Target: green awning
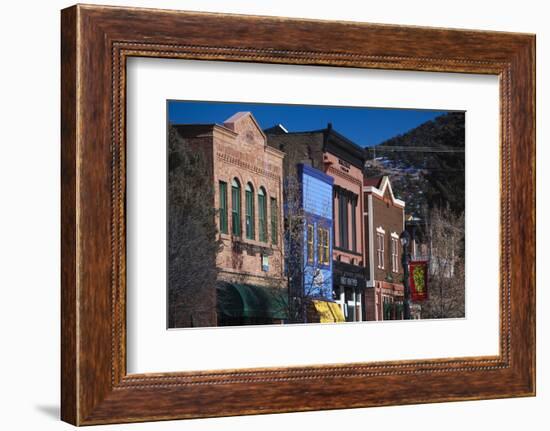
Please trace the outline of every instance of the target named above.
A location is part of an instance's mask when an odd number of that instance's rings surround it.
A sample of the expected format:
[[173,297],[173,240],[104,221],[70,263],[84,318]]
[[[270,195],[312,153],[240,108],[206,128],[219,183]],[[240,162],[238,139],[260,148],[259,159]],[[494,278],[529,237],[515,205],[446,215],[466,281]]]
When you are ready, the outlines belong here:
[[229,317],[238,318],[281,319],[283,320],[288,318],[288,291],[284,289],[271,288],[253,285],[222,282],[217,282],[217,303],[218,313],[223,314]]

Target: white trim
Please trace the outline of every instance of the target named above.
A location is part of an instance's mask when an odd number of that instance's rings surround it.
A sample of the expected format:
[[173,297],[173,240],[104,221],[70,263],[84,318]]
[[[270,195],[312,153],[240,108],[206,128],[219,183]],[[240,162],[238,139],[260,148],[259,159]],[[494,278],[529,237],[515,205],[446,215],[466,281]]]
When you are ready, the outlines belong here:
[[[385,251],[386,253],[385,244],[385,231],[384,233],[383,229],[381,233],[377,227],[377,263],[378,269],[385,269]],[[380,240],[381,237],[381,242]]]
[[395,232],[392,232],[391,235],[392,239],[393,238],[399,239],[399,235]]
[[384,234],[386,233],[385,230],[380,226],[376,228],[376,232],[379,233],[386,235]]
[[360,291],[357,294],[358,311],[358,315],[359,315],[358,321],[363,321],[362,317],[362,295]]
[[288,133],[288,130],[280,123],[276,125],[281,128],[285,133]]
[[390,252],[391,256],[392,272],[397,273],[399,272],[399,240],[397,236],[392,233],[391,237],[391,247]]
[[343,313],[346,318],[347,307],[345,307],[346,303],[345,298],[345,292],[344,287],[340,286],[339,289],[339,301],[335,301],[340,305],[342,313]]
[[391,183],[388,176],[385,175],[382,180],[381,188],[379,188],[372,186],[364,186],[363,191],[368,193],[373,194],[381,198],[383,197],[387,186],[389,188],[390,194],[393,204],[400,207],[405,208],[405,203],[403,200],[397,199],[395,197],[392,190]]
[[370,267],[369,274],[370,274],[370,278],[368,282],[368,287],[374,287],[374,241],[373,212],[373,208],[372,195],[368,194],[368,221],[369,225],[368,230],[369,228],[369,259],[368,259]]

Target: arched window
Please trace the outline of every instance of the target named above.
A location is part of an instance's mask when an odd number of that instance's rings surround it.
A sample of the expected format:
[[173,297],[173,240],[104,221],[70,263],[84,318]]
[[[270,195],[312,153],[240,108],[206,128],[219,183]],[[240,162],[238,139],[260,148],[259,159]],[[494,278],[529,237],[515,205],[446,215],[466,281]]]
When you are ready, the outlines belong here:
[[220,206],[219,211],[220,219],[219,217],[220,227],[220,232],[228,235],[228,208],[227,187],[227,183],[223,181],[219,181],[219,202]]
[[245,215],[246,237],[248,239],[255,239],[255,223],[254,200],[254,189],[251,183],[247,183],[245,190]]
[[270,208],[271,230],[271,238],[272,244],[277,245],[278,241],[278,210],[277,199],[271,196],[270,201]]
[[267,195],[265,189],[261,186],[258,192],[258,199],[259,221],[259,240],[262,242],[267,242],[267,204],[266,197]]
[[238,179],[234,178],[232,181],[232,231],[233,235],[237,236],[241,236],[241,187]]

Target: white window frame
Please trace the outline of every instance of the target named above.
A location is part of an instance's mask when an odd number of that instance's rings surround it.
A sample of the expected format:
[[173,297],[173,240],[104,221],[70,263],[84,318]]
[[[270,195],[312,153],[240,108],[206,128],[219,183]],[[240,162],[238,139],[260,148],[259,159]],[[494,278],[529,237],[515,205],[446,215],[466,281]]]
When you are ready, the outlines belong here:
[[392,257],[392,270],[394,273],[398,273],[399,271],[398,261],[399,257],[399,240],[392,235],[391,242],[392,247],[391,251]]
[[380,269],[384,269],[385,267],[384,257],[385,251],[384,242],[385,244],[385,234],[377,230],[377,252],[378,268]]

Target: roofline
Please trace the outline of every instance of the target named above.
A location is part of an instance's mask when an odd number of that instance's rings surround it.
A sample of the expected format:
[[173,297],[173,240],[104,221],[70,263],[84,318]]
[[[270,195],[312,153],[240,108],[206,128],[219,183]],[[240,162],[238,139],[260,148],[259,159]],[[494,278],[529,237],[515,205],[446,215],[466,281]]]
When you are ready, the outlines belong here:
[[311,134],[316,133],[321,134],[324,132],[321,130],[314,130],[312,131],[288,131],[284,133],[266,133],[270,136],[283,136],[288,135],[307,134]]
[[363,186],[363,192],[370,193],[380,198],[383,198],[385,192],[387,187],[389,187],[390,194],[393,204],[404,209],[406,204],[403,200],[395,198],[391,185],[390,178],[386,175],[384,175],[381,184],[381,189],[374,186]]
[[379,176],[364,177],[363,181],[363,185],[364,187],[368,187],[365,183],[366,180],[371,179],[378,179],[377,184],[380,184],[382,182],[384,175],[377,175]]
[[325,128],[306,131],[287,131],[282,134],[273,133],[269,133],[270,136],[300,135],[311,134],[315,133],[324,135],[333,134],[337,138],[350,145],[358,154],[354,154],[363,160],[363,162],[367,160],[365,153],[365,149],[334,129],[335,128],[330,128]]
[[327,184],[333,186],[334,182],[334,178],[328,175],[317,169],[302,163],[300,163],[297,165],[299,173],[306,174],[310,176],[314,177]]
[[336,129],[330,128],[325,128],[323,133],[329,134],[333,134],[338,138],[351,145],[360,155],[359,157],[365,162],[367,158],[365,154],[364,148],[358,145],[345,136],[335,130]]
[[282,159],[286,156],[286,153],[268,145],[266,140],[266,144],[265,142],[264,147],[265,148],[267,152],[269,152],[278,157]]
[[[266,139],[267,141],[267,137],[263,130],[260,126],[251,111],[239,111],[234,114],[224,121],[224,125],[231,119],[239,114],[243,114],[243,116],[246,115],[250,117],[261,134],[265,141]],[[240,120],[240,119],[241,118],[237,119]]]
[[224,126],[217,123],[170,123],[168,124],[172,127],[189,127],[187,128],[196,127],[209,127],[213,130],[217,129],[218,130],[222,132],[226,132],[234,136],[236,136],[239,134]]

